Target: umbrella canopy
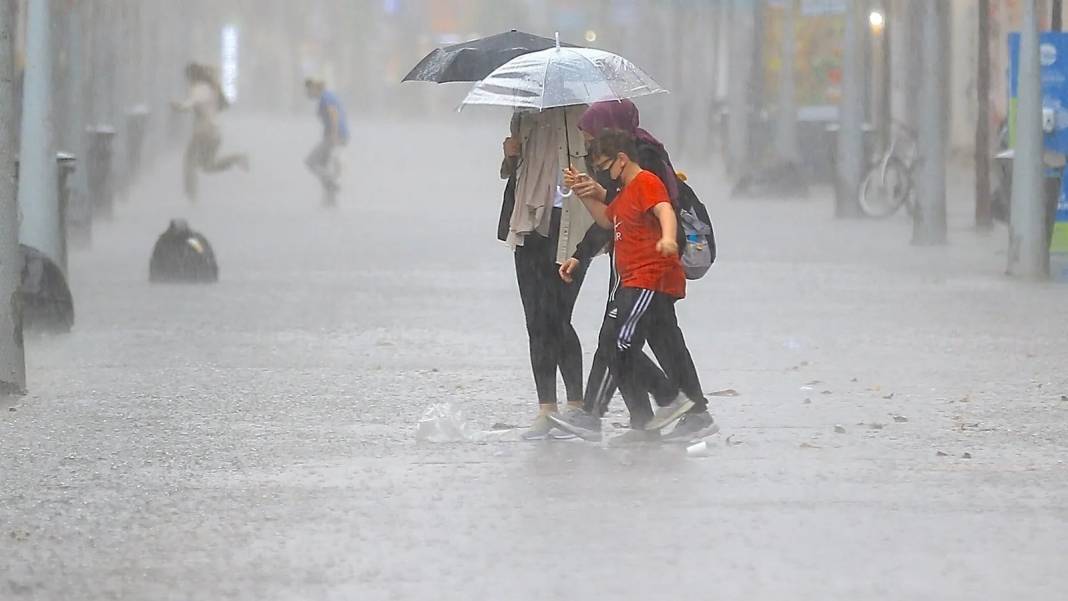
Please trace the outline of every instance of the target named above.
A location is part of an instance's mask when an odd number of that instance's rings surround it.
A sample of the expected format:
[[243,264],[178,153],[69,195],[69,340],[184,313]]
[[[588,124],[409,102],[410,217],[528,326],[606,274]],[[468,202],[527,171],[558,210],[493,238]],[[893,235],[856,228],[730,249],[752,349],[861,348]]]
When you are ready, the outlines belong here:
[[556,47],[546,50],[525,54],[513,59],[492,72],[475,86],[461,105],[496,105],[541,110],[555,107],[576,105],[638,97],[667,91],[639,68],[623,57],[604,51],[593,49]]
[[438,83],[479,81],[504,64],[518,56],[529,53],[554,47],[557,43],[552,39],[546,38],[515,30],[437,49],[426,55],[401,81],[425,81]]

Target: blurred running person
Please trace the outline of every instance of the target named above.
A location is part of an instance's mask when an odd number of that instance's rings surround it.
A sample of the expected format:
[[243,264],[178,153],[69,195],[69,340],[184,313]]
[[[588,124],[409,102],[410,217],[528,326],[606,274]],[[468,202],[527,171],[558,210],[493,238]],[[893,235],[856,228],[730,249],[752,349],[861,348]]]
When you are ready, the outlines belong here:
[[194,62],[187,65],[185,69],[185,76],[189,86],[188,96],[185,100],[172,102],[172,107],[177,110],[192,113],[194,119],[191,138],[185,152],[183,166],[185,194],[189,200],[196,201],[198,194],[197,169],[211,173],[221,172],[237,166],[247,171],[249,167],[248,155],[242,153],[232,154],[220,157],[218,153],[223,139],[217,121],[218,112],[229,108],[229,103],[212,67]]
[[349,129],[345,110],[335,93],[327,89],[324,80],[309,77],[305,81],[305,90],[308,97],[318,101],[317,114],[323,126],[322,138],[307,157],[305,163],[311,172],[319,178],[324,192],[324,201],[329,204],[335,203],[340,187],[341,166],[339,150],[349,142]]

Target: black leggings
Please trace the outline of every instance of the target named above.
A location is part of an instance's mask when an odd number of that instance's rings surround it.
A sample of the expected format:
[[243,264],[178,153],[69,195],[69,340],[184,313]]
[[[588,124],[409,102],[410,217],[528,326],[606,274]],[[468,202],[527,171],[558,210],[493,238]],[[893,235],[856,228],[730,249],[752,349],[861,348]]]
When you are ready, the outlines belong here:
[[560,371],[569,401],[583,399],[583,376],[581,343],[571,323],[573,310],[585,273],[575,273],[572,284],[563,283],[559,275],[559,269],[554,260],[556,242],[532,232],[526,236],[523,246],[517,246],[514,253],[517,279],[524,310],[529,341],[531,364],[540,404],[557,403],[556,370]]
[[646,384],[642,380],[642,372],[639,366],[643,359],[649,361],[642,350],[647,339],[655,347],[669,380],[678,383],[680,389],[695,405],[691,412],[701,412],[707,410],[707,401],[704,397],[697,372],[677,321],[674,306],[676,299],[655,291],[633,288],[621,288],[615,296],[619,314],[615,322],[615,345],[611,369],[630,413],[632,428],[642,428],[653,416]]

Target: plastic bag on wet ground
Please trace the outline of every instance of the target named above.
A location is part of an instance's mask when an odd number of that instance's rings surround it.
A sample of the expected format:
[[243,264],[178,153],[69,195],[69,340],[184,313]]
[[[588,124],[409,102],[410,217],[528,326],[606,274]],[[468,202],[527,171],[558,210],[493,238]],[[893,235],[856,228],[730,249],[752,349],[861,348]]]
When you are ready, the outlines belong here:
[[518,433],[517,428],[496,428],[489,430],[480,430],[466,420],[461,410],[450,403],[437,403],[429,406],[425,411],[419,421],[416,433],[416,441],[434,443],[477,442],[518,440]]

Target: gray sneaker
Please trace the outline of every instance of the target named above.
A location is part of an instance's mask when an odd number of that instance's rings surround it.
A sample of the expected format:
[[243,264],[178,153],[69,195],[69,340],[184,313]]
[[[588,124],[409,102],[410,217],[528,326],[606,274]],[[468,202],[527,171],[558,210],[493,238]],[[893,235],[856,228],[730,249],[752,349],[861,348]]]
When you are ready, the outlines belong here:
[[539,415],[528,429],[520,436],[524,440],[531,441],[548,440],[566,440],[575,438],[575,434],[568,431],[561,431],[552,420],[553,416],[559,418],[559,414],[554,413],[549,415]]
[[[561,441],[566,440],[574,440],[578,436],[571,432],[561,428],[553,421],[553,428],[549,433],[548,438],[551,440]],[[559,414],[553,414],[550,419],[554,416],[559,417]]]
[[674,442],[690,442],[717,433],[719,428],[712,416],[706,411],[699,413],[687,413],[680,419],[672,431],[664,435],[663,440]]
[[694,402],[684,395],[680,393],[671,404],[660,408],[656,411],[653,419],[648,422],[645,427],[646,430],[660,430],[680,419],[694,406]]
[[547,415],[538,415],[531,425],[521,436],[522,440],[532,441],[545,440],[549,438],[549,433],[555,428],[554,424],[550,421]]
[[623,434],[609,439],[608,446],[626,446],[644,443],[653,443],[661,441],[661,433],[657,430],[630,429]]
[[601,419],[578,408],[573,408],[566,411],[563,415],[555,414],[549,416],[549,420],[557,427],[590,442],[598,442],[602,441],[601,424]]

